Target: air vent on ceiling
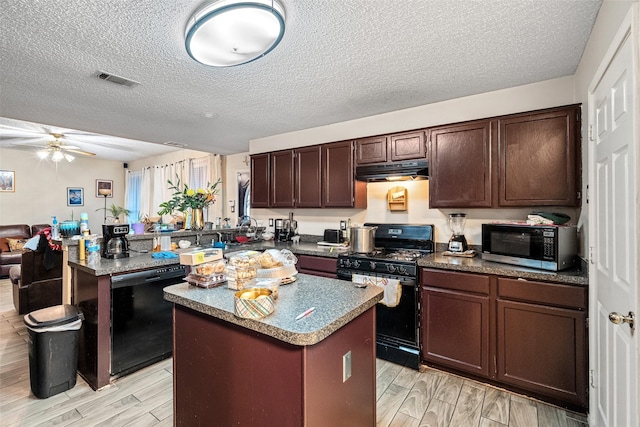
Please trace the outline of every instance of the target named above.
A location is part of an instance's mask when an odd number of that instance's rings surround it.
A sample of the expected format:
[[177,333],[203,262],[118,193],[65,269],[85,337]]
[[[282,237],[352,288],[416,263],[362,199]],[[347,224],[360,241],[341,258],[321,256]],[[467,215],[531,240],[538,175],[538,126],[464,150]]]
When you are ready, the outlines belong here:
[[168,142],[164,142],[163,145],[171,146],[174,147],[183,148],[187,146],[187,144],[182,144],[177,142],[171,141],[166,141]]
[[139,85],[140,83],[135,81],[118,76],[108,73],[102,71],[98,71],[95,75],[99,79],[106,81],[112,82],[116,84],[129,87],[133,87]]

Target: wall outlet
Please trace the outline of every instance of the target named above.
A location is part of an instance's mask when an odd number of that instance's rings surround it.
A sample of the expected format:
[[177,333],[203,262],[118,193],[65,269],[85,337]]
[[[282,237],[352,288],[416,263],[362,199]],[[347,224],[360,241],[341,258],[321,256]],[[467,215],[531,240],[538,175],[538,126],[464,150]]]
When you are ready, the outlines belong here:
[[273,218],[269,218],[268,223],[270,227],[273,227],[274,225],[274,220]]
[[340,222],[340,230],[346,230],[346,223],[347,225],[346,221],[342,220]]
[[348,351],[347,353],[343,355],[342,359],[343,365],[343,382],[345,382],[351,377],[352,373],[351,363],[352,359],[351,355],[351,351]]

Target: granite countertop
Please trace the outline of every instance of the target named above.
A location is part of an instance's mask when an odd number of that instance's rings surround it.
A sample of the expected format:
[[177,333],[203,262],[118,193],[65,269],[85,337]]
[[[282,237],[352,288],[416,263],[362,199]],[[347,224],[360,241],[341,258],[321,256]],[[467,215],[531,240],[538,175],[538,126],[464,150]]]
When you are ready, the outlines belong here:
[[555,272],[522,267],[483,260],[479,254],[473,258],[468,258],[449,256],[444,256],[441,252],[437,252],[426,256],[418,260],[418,266],[423,267],[450,270],[464,272],[485,274],[544,281],[550,281],[567,284],[582,285],[588,285],[588,274],[586,270],[581,270],[576,268]]
[[[129,272],[132,271],[172,265],[179,263],[179,258],[167,259],[156,259],[152,257],[150,252],[146,253],[131,251],[129,258],[115,259],[100,258],[97,262],[82,261],[78,259],[76,253],[69,255],[69,264],[72,268],[76,268],[97,276],[109,275]],[[279,249],[290,249],[294,254],[301,255],[305,255],[329,257],[337,258],[338,254],[346,250],[321,246],[314,243],[303,243],[295,244],[282,242],[266,241],[239,245],[231,245],[225,250],[225,254],[239,251],[252,250]]]
[[[263,319],[246,319],[236,317],[234,313],[234,292],[223,285],[215,288],[208,289],[196,287],[186,283],[164,287],[166,300],[239,326],[259,332],[290,344],[302,346],[316,344],[376,304],[382,298],[383,288],[371,286],[364,288],[358,288],[345,281],[302,274],[298,274],[296,282],[279,286],[279,297],[275,301],[275,311]],[[315,312],[299,320],[294,318],[311,307],[315,307]]]
[[[571,269],[555,272],[515,266],[483,260],[479,254],[473,258],[465,258],[449,256],[444,256],[440,251],[423,257],[418,260],[418,266],[423,267],[482,274],[490,274],[502,276],[579,285],[588,285],[588,273],[586,269]],[[97,263],[77,260],[77,253],[69,254],[69,265],[97,276],[123,273],[131,271],[173,265],[179,262],[178,258],[170,259],[155,259],[151,257],[151,253],[143,253],[132,251],[129,258],[113,260],[101,258]],[[239,245],[234,244],[227,247],[225,254],[248,250],[287,249],[297,255],[305,255],[337,258],[340,253],[346,253],[348,249],[323,246],[308,242],[303,242],[296,244],[285,242],[262,241],[258,242]]]

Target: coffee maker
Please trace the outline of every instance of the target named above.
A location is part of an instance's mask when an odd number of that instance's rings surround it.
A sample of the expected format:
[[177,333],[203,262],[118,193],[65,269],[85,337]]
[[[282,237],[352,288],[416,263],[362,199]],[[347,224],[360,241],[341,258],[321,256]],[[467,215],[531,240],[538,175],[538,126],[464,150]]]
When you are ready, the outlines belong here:
[[282,242],[291,241],[293,237],[298,234],[298,228],[297,221],[293,219],[293,215],[292,211],[289,215],[289,219],[276,219],[275,224],[275,240]]
[[452,235],[449,241],[448,248],[449,251],[459,253],[467,251],[468,247],[466,239],[464,235],[464,229],[466,222],[466,213],[453,213],[449,214],[448,225],[452,233]]
[[102,258],[116,259],[129,257],[129,244],[126,235],[129,234],[130,228],[128,224],[108,224],[102,225],[103,238],[102,247]]

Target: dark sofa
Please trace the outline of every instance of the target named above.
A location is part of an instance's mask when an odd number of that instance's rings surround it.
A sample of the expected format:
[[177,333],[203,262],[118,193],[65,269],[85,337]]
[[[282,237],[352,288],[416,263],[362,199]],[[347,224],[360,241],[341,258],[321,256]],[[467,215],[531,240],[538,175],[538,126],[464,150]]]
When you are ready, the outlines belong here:
[[[15,224],[13,225],[0,225],[0,239],[5,238],[23,239],[27,240],[49,226],[48,224],[38,224],[31,226],[24,224]],[[21,262],[22,250],[14,251],[3,250],[0,244],[0,277],[7,277],[12,266],[19,266]]]

